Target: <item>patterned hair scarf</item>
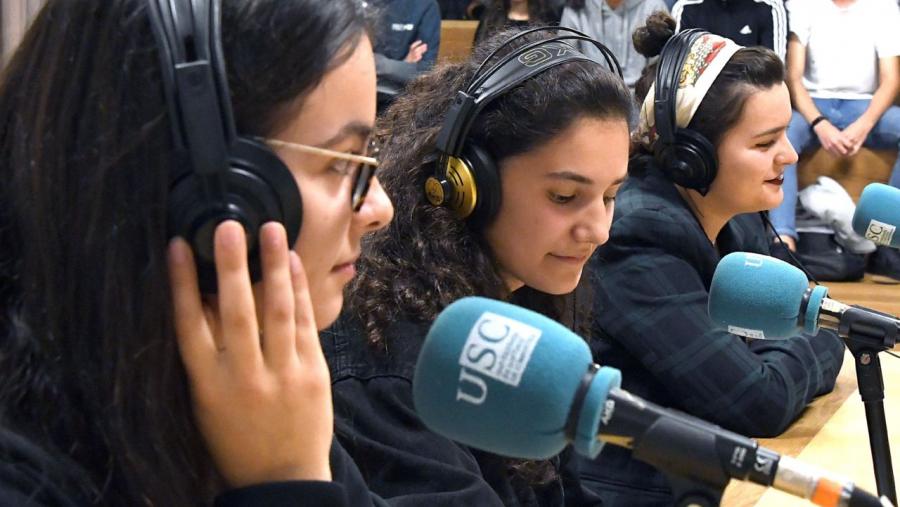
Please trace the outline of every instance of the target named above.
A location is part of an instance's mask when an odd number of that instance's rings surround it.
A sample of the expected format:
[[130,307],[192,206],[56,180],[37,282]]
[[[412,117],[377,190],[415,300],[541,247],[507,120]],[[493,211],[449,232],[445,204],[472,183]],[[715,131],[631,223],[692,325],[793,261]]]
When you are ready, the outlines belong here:
[[[695,40],[681,70],[676,95],[676,127],[685,128],[689,124],[706,94],[715,80],[732,56],[742,47],[729,39],[706,32]],[[650,88],[642,104],[638,126],[635,135],[638,142],[652,152],[652,147],[657,138],[654,109],[655,83]]]

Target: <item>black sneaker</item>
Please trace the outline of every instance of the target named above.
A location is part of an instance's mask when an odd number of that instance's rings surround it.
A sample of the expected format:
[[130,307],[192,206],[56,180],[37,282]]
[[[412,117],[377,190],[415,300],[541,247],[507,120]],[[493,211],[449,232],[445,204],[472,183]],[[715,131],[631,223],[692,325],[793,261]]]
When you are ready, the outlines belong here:
[[894,284],[900,284],[900,250],[883,246],[879,246],[874,253],[870,255],[866,271],[872,275],[872,281],[877,283]]

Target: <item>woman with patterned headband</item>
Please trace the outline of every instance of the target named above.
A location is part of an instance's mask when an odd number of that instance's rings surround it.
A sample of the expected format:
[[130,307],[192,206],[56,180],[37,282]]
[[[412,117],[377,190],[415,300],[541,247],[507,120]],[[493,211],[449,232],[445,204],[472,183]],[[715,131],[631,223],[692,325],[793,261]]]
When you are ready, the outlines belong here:
[[[707,315],[708,291],[719,258],[733,251],[749,251],[768,254],[767,234],[758,212],[776,207],[782,200],[781,182],[785,166],[798,159],[785,134],[792,113],[782,64],[776,54],[765,48],[743,48],[724,38],[700,31],[674,33],[675,23],[667,14],[656,13],[634,35],[636,47],[648,57],[660,55],[658,64],[646,69],[635,90],[643,103],[635,139],[637,152],[629,164],[630,177],[620,190],[609,242],[598,250],[590,266],[596,292],[591,344],[597,359],[622,371],[624,389],[664,406],[672,406],[750,437],[772,436],[782,433],[812,399],[831,390],[844,358],[842,341],[829,332],[777,341],[749,341],[717,328]],[[650,466],[632,459],[630,452],[608,445],[596,460],[581,462],[581,480],[602,500],[603,506],[671,504],[673,492],[666,477]]]

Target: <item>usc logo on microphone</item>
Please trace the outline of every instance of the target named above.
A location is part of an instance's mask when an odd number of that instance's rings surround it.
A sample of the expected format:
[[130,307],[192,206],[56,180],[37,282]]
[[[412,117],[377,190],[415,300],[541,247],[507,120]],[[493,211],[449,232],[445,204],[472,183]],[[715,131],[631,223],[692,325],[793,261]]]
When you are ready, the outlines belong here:
[[461,368],[456,400],[479,405],[487,398],[488,386],[483,377],[488,377],[513,387],[518,386],[530,360],[533,351],[541,335],[541,331],[537,328],[491,312],[484,312],[472,327],[463,348],[459,361]]

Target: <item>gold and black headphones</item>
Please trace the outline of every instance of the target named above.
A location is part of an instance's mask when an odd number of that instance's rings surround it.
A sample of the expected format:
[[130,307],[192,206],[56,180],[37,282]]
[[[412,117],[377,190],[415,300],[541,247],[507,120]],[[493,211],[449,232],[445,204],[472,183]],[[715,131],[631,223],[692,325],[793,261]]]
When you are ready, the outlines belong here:
[[690,29],[675,34],[666,43],[661,51],[655,82],[654,109],[654,119],[658,137],[654,145],[654,156],[669,179],[680,186],[696,190],[705,196],[717,173],[717,158],[714,146],[703,134],[688,128],[678,128],[676,124],[676,115],[677,93],[682,68],[695,41],[708,32],[698,29]]
[[[497,164],[488,150],[467,138],[468,133],[476,117],[489,103],[531,78],[549,69],[571,61],[592,61],[613,71],[622,79],[622,71],[615,57],[607,47],[581,32],[564,27],[548,26],[533,28],[516,34],[491,53],[481,64],[467,87],[459,91],[448,112],[436,140],[435,171],[425,182],[426,197],[432,205],[449,207],[457,216],[479,226],[489,223],[499,210],[501,198],[500,179]],[[496,53],[523,36],[537,31],[558,32],[562,31],[568,33],[529,43],[517,48],[483,72]],[[566,41],[570,40],[579,40],[594,44],[603,56],[605,63],[579,52]]]
[[149,11],[161,61],[162,79],[174,141],[180,163],[169,172],[168,231],[170,237],[181,236],[189,242],[196,258],[200,287],[203,292],[216,292],[216,276],[213,252],[213,234],[217,225],[226,220],[235,220],[242,224],[247,234],[249,267],[252,279],[257,282],[261,276],[258,239],[260,226],[269,221],[281,221],[287,232],[289,246],[298,239],[302,220],[302,204],[300,191],[291,172],[278,156],[260,141],[237,134],[233,118],[221,43],[220,0],[149,0]]

